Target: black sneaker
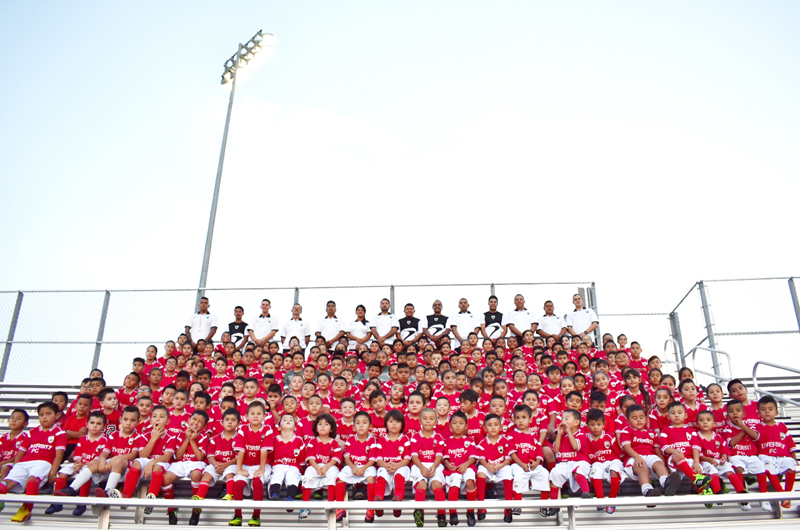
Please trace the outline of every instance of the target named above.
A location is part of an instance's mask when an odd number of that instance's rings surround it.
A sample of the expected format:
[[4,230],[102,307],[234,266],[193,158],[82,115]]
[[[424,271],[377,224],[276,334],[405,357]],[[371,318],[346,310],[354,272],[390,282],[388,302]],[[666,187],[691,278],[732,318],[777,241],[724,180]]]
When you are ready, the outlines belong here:
[[520,516],[522,513],[522,509],[520,508],[513,508],[512,510],[512,514],[516,516]]
[[424,513],[421,509],[418,509],[414,510],[413,515],[414,520],[417,527],[423,527],[424,525]]
[[467,523],[469,527],[471,527],[475,526],[476,522],[474,511],[468,511],[467,514]]
[[450,515],[450,519],[449,521],[451,526],[457,526],[459,523],[459,519],[457,514],[452,514]]
[[507,509],[505,510],[504,511],[504,516],[503,521],[506,523],[512,523],[513,519],[513,516],[511,510]]
[[477,520],[480,521],[481,521],[485,520],[487,515],[487,511],[482,509],[483,510],[478,510]]
[[555,516],[559,514],[559,508],[549,508],[547,512],[547,517],[551,517]]
[[582,492],[581,497],[583,499],[589,499],[593,498],[593,495],[589,492]]
[[[662,491],[661,489],[657,487],[653,487],[653,488],[649,490],[645,493],[645,497],[654,497],[661,496],[663,492]],[[657,506],[653,505],[648,505],[647,508],[654,508]]]
[[191,516],[189,520],[189,525],[195,526],[198,525],[200,517],[200,512],[193,510]]
[[169,525],[177,525],[178,523],[178,519],[177,514],[173,511],[168,511],[168,515]]
[[61,489],[54,492],[53,495],[56,496],[77,496],[78,492],[69,486],[66,487]]
[[82,516],[87,510],[87,506],[85,505],[79,505],[73,510],[72,514],[77,517]]
[[495,499],[497,498],[497,494],[496,490],[494,486],[490,486],[492,487],[487,488],[485,492],[485,499]]
[[673,472],[669,474],[665,484],[664,496],[674,496],[677,492],[681,484],[682,479],[678,472]]
[[447,527],[447,523],[446,516],[444,515],[437,515],[437,523],[438,527]]

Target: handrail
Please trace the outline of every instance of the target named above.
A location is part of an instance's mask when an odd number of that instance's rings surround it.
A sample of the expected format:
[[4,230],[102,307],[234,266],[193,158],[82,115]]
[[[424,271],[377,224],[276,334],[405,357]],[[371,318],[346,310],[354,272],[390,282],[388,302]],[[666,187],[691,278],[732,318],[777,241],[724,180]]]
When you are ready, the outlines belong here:
[[[698,346],[695,346],[690,352],[692,359],[693,372],[696,374],[698,373],[712,377],[718,383],[732,381],[732,368],[731,357],[727,352],[720,350]],[[697,369],[695,363],[695,359],[697,350],[701,350],[724,355],[728,362],[728,375],[731,377],[724,377],[716,372],[720,365],[712,366],[716,373],[711,373]]]
[[[671,338],[665,339],[664,348],[664,355],[665,359],[663,361],[664,363],[675,364],[680,369],[680,362],[678,361],[679,353],[680,349],[677,340]],[[666,359],[667,353],[667,345],[671,343],[673,344],[673,351],[676,360],[674,361]]]
[[787,403],[800,407],[800,402],[770,392],[759,387],[757,375],[758,366],[764,365],[798,374],[800,374],[800,370],[793,368],[765,361],[757,361],[753,367],[752,376],[754,391],[757,399],[762,395],[767,395],[772,397],[780,403],[781,413],[782,417],[784,414],[784,404]]

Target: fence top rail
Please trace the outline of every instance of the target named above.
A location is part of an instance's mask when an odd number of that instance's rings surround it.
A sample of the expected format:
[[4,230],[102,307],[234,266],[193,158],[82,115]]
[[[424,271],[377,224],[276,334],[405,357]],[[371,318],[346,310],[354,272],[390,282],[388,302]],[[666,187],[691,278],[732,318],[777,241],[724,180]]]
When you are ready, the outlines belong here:
[[[299,289],[303,290],[320,289],[359,289],[382,288],[444,287],[512,286],[581,285],[590,285],[594,283],[590,281],[576,281],[572,282],[556,281],[554,282],[504,282],[500,283],[492,282],[470,283],[417,284],[390,284],[368,285],[322,286],[297,286],[265,287],[221,287],[217,288],[207,287],[201,290],[208,291],[239,291],[292,290]],[[163,288],[161,289],[98,289],[46,290],[10,290],[0,291],[0,294],[35,293],[86,293],[125,292],[198,292],[198,288]]]
[[751,278],[742,278],[726,279],[722,279],[700,280],[706,283],[734,282],[751,281],[765,281],[784,280],[788,280],[795,277],[793,276],[786,276],[784,277],[773,277]]

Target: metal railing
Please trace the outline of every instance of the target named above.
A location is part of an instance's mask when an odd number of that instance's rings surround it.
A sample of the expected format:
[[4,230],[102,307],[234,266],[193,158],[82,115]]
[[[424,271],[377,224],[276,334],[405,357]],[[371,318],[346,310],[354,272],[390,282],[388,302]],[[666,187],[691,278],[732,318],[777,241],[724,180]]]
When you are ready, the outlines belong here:
[[[664,359],[662,359],[662,363],[671,364],[675,365],[677,369],[680,369],[682,366],[680,354],[680,346],[676,339],[669,338],[665,340],[664,347]],[[673,353],[675,357],[675,360],[668,359],[669,352],[667,347],[669,344],[673,344]]]
[[759,386],[757,375],[758,367],[762,365],[791,372],[800,375],[800,370],[793,368],[765,361],[758,361],[753,365],[752,376],[754,391],[757,398],[759,398],[763,395],[767,395],[773,397],[780,405],[780,412],[781,416],[785,416],[785,409],[784,405],[788,403],[795,406],[800,407],[800,402],[765,390]]
[[[714,378],[716,383],[727,382],[733,379],[732,372],[733,374],[731,359],[730,355],[725,351],[709,348],[699,346],[695,346],[689,353],[691,355],[692,363],[692,369],[695,374],[702,374]],[[713,372],[707,372],[696,368],[696,354],[698,350],[706,351],[712,353],[712,368]],[[721,376],[720,364],[716,355],[722,355],[727,359],[728,365],[728,377]]]

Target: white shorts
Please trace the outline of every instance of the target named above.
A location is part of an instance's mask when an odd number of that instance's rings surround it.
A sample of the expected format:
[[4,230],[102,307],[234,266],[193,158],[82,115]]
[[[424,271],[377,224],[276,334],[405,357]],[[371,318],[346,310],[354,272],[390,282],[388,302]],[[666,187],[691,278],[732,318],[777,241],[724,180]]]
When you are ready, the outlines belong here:
[[[412,487],[416,490],[416,484],[422,481],[427,481],[428,490],[432,488],[431,482],[437,481],[444,486],[445,480],[443,472],[443,466],[441,465],[437,466],[433,477],[423,477],[421,471],[416,465],[412,465],[410,472],[410,479],[412,483]],[[429,468],[431,466],[425,466]]]
[[201,471],[205,469],[206,465],[204,462],[194,461],[184,461],[182,462],[176,462],[171,464],[168,469],[168,472],[175,474],[179,478],[190,478],[191,472],[197,470]]
[[557,463],[552,469],[549,474],[549,479],[552,484],[559,488],[569,481],[571,491],[579,491],[580,487],[574,478],[574,473],[580,474],[588,478],[591,468],[590,462],[585,461],[568,461]]
[[270,486],[277,485],[298,486],[302,477],[299,469],[293,466],[280,464],[272,467],[272,474],[269,482]]
[[550,490],[549,478],[549,474],[545,466],[540,464],[532,471],[525,470],[515,463],[510,465],[513,477],[513,489],[515,493],[522,494],[532,490],[541,492]]
[[216,470],[213,465],[208,465],[204,468],[203,473],[211,476],[211,480],[209,484],[210,487],[214,486],[219,479],[228,476],[229,474],[236,475],[237,469],[235,464],[231,464],[225,468],[221,474],[216,472]]
[[363,476],[355,476],[349,466],[345,466],[337,475],[337,480],[349,484],[359,484],[366,483],[368,478],[376,477],[376,472],[374,466],[366,469]]
[[476,479],[475,469],[471,467],[466,470],[464,474],[454,473],[445,476],[445,483],[448,488],[458,488],[462,493],[466,491],[467,486],[466,484],[470,479],[474,483]]
[[589,475],[591,479],[601,479],[610,482],[611,478],[611,471],[616,472],[620,477],[620,483],[624,482],[625,478],[625,472],[623,464],[620,460],[611,460],[604,462],[596,462],[591,465],[591,469]]
[[[248,486],[252,484],[252,480],[255,472],[259,470],[260,465],[243,465],[242,469],[248,472],[248,476],[236,474],[234,478],[235,481],[242,481],[246,482]],[[264,473],[261,478],[263,483],[267,483],[271,475],[272,469],[268,463],[265,467]],[[225,470],[230,469],[230,466]],[[236,469],[234,465],[234,471]]]
[[39,479],[41,486],[47,483],[50,472],[52,468],[52,464],[46,461],[38,460],[33,461],[19,462],[13,465],[9,473],[6,477],[5,481],[12,481],[20,485],[8,491],[18,493],[22,493],[29,478],[33,477]]
[[383,478],[386,482],[386,491],[383,493],[385,498],[394,492],[395,483],[395,476],[402,476],[408,482],[410,478],[410,468],[407,466],[402,466],[396,470],[393,474],[390,474],[387,469],[381,467],[377,469],[376,476],[378,478]]
[[767,472],[764,462],[757,456],[749,456],[733,455],[729,460],[733,467],[743,469],[746,474],[759,474]]
[[478,467],[478,474],[482,474],[486,476],[487,482],[495,483],[499,483],[505,480],[513,480],[513,477],[510,465],[507,465],[499,469],[496,473],[492,473],[487,470],[484,466],[480,465]]
[[[141,465],[141,469],[144,469],[149,462],[154,459],[146,458],[138,458],[133,460],[133,462],[137,462]],[[164,470],[164,472],[166,472],[170,465],[168,462],[159,462],[157,465],[162,467]]]
[[[657,476],[653,469],[654,464],[659,462],[663,464],[663,460],[656,455],[640,455],[650,472],[651,479]],[[633,467],[635,460],[632,456],[627,461],[624,466],[624,471],[631,480],[638,480],[638,476],[635,472]]]
[[[70,477],[76,474],[74,470],[74,463],[65,463],[60,466],[59,473],[66,475]],[[109,474],[105,473],[93,473],[91,480],[94,484],[101,482]]]
[[779,475],[791,470],[795,470],[797,463],[797,459],[790,457],[776,457],[765,455],[759,455],[758,457],[764,464],[767,471],[772,474]]
[[306,489],[315,490],[328,486],[335,485],[337,476],[339,471],[335,466],[331,466],[323,477],[313,467],[308,466],[302,478],[303,487]]
[[701,462],[701,466],[703,474],[710,475],[726,475],[724,474],[735,472],[732,465],[728,462],[722,463],[716,466],[708,462]]

